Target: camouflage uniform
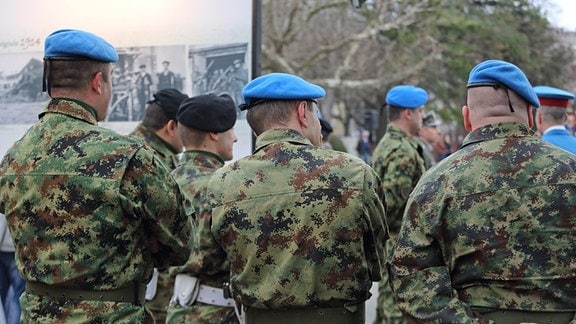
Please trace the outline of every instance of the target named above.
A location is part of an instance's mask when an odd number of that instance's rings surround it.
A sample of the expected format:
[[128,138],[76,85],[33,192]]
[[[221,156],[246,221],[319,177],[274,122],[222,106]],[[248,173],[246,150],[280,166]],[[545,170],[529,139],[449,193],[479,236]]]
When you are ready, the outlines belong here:
[[245,306],[263,309],[282,309],[324,307],[353,307],[369,299],[372,282],[380,280],[385,258],[385,241],[388,235],[385,223],[385,214],[380,198],[378,178],[372,169],[358,158],[348,154],[313,146],[310,141],[293,129],[273,129],[258,135],[254,154],[234,162],[216,171],[209,182],[208,191],[214,194],[212,214],[212,233],[229,257],[231,269],[231,290],[235,300]]
[[[173,267],[170,271],[171,277],[175,277],[179,272],[198,278],[201,284],[222,289],[224,283],[229,281],[229,263],[223,250],[214,239],[210,230],[211,221],[209,213],[203,213],[194,220],[196,224],[196,243],[186,264],[180,267]],[[187,197],[192,209],[199,210],[207,204],[206,187],[210,178],[214,171],[224,166],[224,161],[218,156],[210,152],[189,150],[183,153],[179,164],[172,174],[181,187]],[[205,304],[198,302],[188,308],[183,308],[177,302],[168,308],[168,323],[238,323],[234,309],[230,307],[222,307]]]
[[[129,136],[139,139],[155,151],[168,170],[173,170],[177,164],[177,157],[178,151],[174,150],[172,146],[166,142],[153,131],[140,123],[133,132],[130,133]],[[166,309],[172,295],[174,281],[169,277],[168,269],[158,270],[158,277],[156,293],[152,300],[147,300],[145,305],[147,309],[151,311],[157,323],[164,323],[166,319]]]
[[175,150],[172,146],[161,138],[152,130],[141,124],[137,124],[139,125],[128,135],[141,140],[155,151],[161,160],[169,170],[174,170],[178,164],[178,160],[177,156],[180,152]]
[[[420,153],[421,149],[417,141],[395,125],[389,125],[385,134],[375,149],[372,156],[372,166],[381,179],[385,200],[387,219],[391,238],[387,243],[387,254],[391,255],[393,243],[399,230],[402,220],[402,216],[408,196],[425,170],[425,163]],[[401,313],[393,299],[393,295],[388,280],[388,272],[384,271],[382,280],[379,284],[379,290],[377,306],[377,317],[375,323],[404,323]]]
[[[156,156],[138,142],[98,126],[93,108],[79,101],[70,99],[52,99],[36,124],[8,151],[0,166],[0,212],[5,213],[15,242],[19,271],[28,282],[37,282],[58,287],[68,287],[84,290],[109,290],[138,283],[144,285],[150,278],[154,266],[161,268],[185,262],[189,252],[186,243],[192,229],[182,207],[183,198],[176,184]],[[143,306],[130,303],[71,299],[35,295],[26,292],[21,296],[22,323],[68,322],[121,323],[136,323],[145,321],[145,310]]]
[[461,149],[448,157],[439,165],[424,175],[410,196],[401,230],[392,256],[391,271],[396,296],[402,309],[416,320],[455,323],[481,322],[473,310],[510,309],[529,311],[576,311],[576,273],[574,269],[576,254],[574,239],[576,235],[576,160],[573,155],[545,143],[525,124],[501,123],[481,127],[470,133],[465,139]]

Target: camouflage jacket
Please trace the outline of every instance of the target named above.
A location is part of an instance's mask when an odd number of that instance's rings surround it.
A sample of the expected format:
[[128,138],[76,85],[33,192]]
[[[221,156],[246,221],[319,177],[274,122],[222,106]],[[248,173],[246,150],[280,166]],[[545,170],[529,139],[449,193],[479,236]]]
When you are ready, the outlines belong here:
[[533,311],[576,311],[576,271],[576,250],[574,242],[576,235],[576,156],[542,141],[526,124],[502,123],[482,127],[470,133],[465,139],[461,149],[452,154],[424,175],[410,196],[401,230],[392,256],[391,273],[399,307],[412,317],[420,321],[440,321],[448,323],[466,323],[474,321],[472,310],[493,309],[509,309]]
[[[150,279],[154,265],[160,268],[184,263],[190,253],[186,241],[190,235],[191,225],[182,207],[184,199],[177,185],[158,158],[139,142],[98,126],[95,111],[89,106],[74,99],[51,99],[46,111],[40,113],[40,120],[28,130],[26,134],[9,149],[0,165],[0,212],[5,213],[14,239],[19,270],[25,280],[86,290],[105,290],[123,287],[135,282],[145,284]],[[129,303],[83,301],[51,298],[24,293],[22,307],[23,322],[72,322],[76,321],[111,322],[132,322],[144,319],[144,307]]]
[[[190,256],[187,263],[180,267],[171,268],[171,275],[178,273],[185,273],[200,278],[201,283],[210,286],[221,288],[224,282],[228,282],[229,274],[229,265],[226,258],[226,254],[214,239],[211,232],[211,221],[209,213],[204,213],[193,220],[196,225],[196,235]],[[172,174],[181,187],[186,197],[191,210],[207,210],[207,204],[206,187],[213,172],[224,165],[222,158],[210,152],[189,150],[184,152],[177,167]]]
[[[151,129],[139,123],[135,129],[129,134],[130,137],[138,139],[155,152],[166,168],[170,171],[175,168],[178,160],[177,157],[178,152],[168,143],[161,138]],[[156,286],[156,293],[153,299],[146,301],[146,308],[151,311],[156,322],[164,322],[166,310],[166,306],[169,302],[172,296],[174,283],[170,278],[167,268],[159,271]]]
[[417,141],[399,128],[393,125],[389,125],[385,134],[379,142],[372,155],[371,165],[380,177],[384,194],[388,225],[390,229],[391,233],[397,233],[400,227],[402,220],[402,215],[409,195],[421,176],[425,171],[425,163],[421,153],[421,149]]
[[152,130],[140,123],[129,135],[134,138],[140,139],[142,141],[156,152],[160,159],[165,165],[168,170],[173,170],[176,166],[178,162],[177,156],[180,152],[175,150],[172,146],[161,138]]
[[232,293],[237,302],[247,306],[260,308],[335,307],[363,302],[369,298],[372,281],[380,280],[385,258],[385,242],[388,236],[384,209],[380,199],[378,177],[371,168],[358,158],[349,154],[313,146],[310,141],[296,131],[288,129],[278,129],[265,132],[257,138],[255,151],[252,155],[231,163],[216,171],[209,182],[208,191],[213,194],[212,209],[212,233],[230,259]]
[[[226,254],[220,246],[214,239],[211,232],[211,224],[210,213],[204,213],[191,220],[195,222],[197,230],[189,259],[183,266],[170,268],[171,278],[180,273],[184,273],[199,279],[201,284],[217,288],[222,288],[224,283],[229,281],[230,274],[229,264]],[[183,153],[177,167],[172,174],[181,187],[192,210],[209,210],[206,187],[213,172],[224,165],[224,160],[217,155],[206,151],[188,150]],[[237,323],[235,310],[231,307],[223,307],[197,303],[193,306],[184,308],[177,304],[171,304],[168,310],[169,321],[176,323],[186,322],[199,323]]]

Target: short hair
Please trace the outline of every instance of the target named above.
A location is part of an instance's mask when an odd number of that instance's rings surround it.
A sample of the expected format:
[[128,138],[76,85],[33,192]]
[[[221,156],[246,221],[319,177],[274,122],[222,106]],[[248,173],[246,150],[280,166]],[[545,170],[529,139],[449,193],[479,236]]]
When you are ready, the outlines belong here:
[[143,125],[155,131],[159,130],[167,124],[171,119],[166,114],[162,108],[155,102],[151,102],[147,105],[142,122]]
[[178,129],[178,134],[180,137],[184,146],[189,146],[198,147],[202,144],[206,137],[210,133],[192,128],[184,125],[180,122]]
[[389,105],[387,106],[388,110],[388,121],[395,121],[399,119],[401,115],[402,111],[406,110],[404,109],[406,108],[400,108],[393,106]]
[[297,104],[304,100],[269,100],[250,108],[247,112],[246,117],[247,122],[256,135],[259,135],[269,128],[274,124],[284,124],[289,121],[292,113],[291,109],[296,107]]
[[98,72],[102,72],[102,77],[105,82],[110,82],[109,69],[110,63],[91,60],[50,60],[50,64],[47,64],[45,68],[48,69],[47,75],[50,75],[49,85],[52,89],[56,88],[78,90],[83,90],[88,88],[92,79]]
[[564,123],[564,119],[567,113],[567,109],[563,107],[552,107],[546,106],[544,107],[540,107],[539,110],[544,120],[550,123],[558,124],[562,124]]

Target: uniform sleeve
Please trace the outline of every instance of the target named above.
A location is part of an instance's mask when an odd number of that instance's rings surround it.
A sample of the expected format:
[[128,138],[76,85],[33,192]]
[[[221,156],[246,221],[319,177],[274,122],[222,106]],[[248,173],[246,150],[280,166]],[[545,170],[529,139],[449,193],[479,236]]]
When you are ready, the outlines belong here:
[[192,266],[196,272],[208,275],[216,274],[228,269],[229,267],[227,261],[226,254],[214,238],[211,231],[211,215],[208,209],[203,209],[196,221],[197,229],[195,241],[197,244],[193,247],[192,258],[193,262]]
[[409,195],[413,188],[417,179],[422,175],[421,165],[415,162],[413,153],[399,146],[383,156],[378,156],[374,167],[381,179],[381,183],[386,209],[393,212],[388,213],[388,225],[391,231],[397,232],[401,222],[401,214]]
[[369,226],[369,230],[364,241],[364,247],[366,252],[368,264],[372,281],[379,281],[382,279],[381,274],[384,269],[384,265],[386,260],[386,251],[385,246],[386,242],[389,238],[388,228],[386,222],[385,209],[380,198],[383,194],[381,193],[379,179],[373,170],[370,168],[366,170],[365,191],[365,199],[364,206]]
[[179,187],[168,171],[155,154],[142,147],[132,158],[121,185],[121,192],[125,197],[124,207],[128,213],[135,213],[142,221],[142,226],[155,267],[162,268],[181,265],[186,261],[189,255],[189,241],[194,232],[194,228],[184,209],[184,199]]
[[450,272],[448,265],[444,261],[441,245],[438,239],[440,230],[436,227],[440,225],[432,210],[428,210],[422,201],[417,201],[410,197],[403,218],[404,220],[397,240],[394,247],[390,267],[391,285],[397,300],[398,306],[403,313],[417,322],[464,323],[482,323],[467,305],[458,299],[457,293],[452,287]]
[[390,209],[397,210],[403,207],[413,187],[413,175],[417,173],[416,165],[409,154],[405,154],[399,149],[395,155],[388,164],[388,172],[384,173],[382,182],[386,204]]

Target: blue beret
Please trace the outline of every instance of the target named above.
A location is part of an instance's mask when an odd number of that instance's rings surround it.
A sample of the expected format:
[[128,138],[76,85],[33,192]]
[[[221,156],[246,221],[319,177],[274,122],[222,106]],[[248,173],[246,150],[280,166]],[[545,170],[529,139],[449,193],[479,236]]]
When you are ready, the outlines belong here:
[[326,92],[322,87],[308,82],[297,76],[284,73],[271,73],[259,77],[249,82],[243,89],[242,96],[243,94],[244,104],[240,106],[243,111],[265,101],[270,100],[308,100],[321,98],[325,96]]
[[180,104],[177,115],[178,122],[186,126],[203,131],[218,133],[225,132],[233,127],[237,118],[236,106],[233,100],[229,95],[223,94],[219,96],[212,94],[200,95],[186,99]]
[[575,98],[575,95],[567,91],[561,89],[548,86],[536,86],[535,85],[534,90],[539,98],[562,99],[564,99],[571,100]]
[[570,104],[570,100],[574,99],[575,95],[567,91],[561,89],[548,86],[535,86],[534,89],[539,99],[541,106],[560,107],[567,108]]
[[47,37],[45,41],[45,50],[44,52],[45,58],[83,58],[105,62],[116,62],[118,59],[118,54],[112,45],[102,38],[91,33],[79,30],[63,29],[54,32]]
[[410,85],[401,85],[393,87],[387,94],[386,97],[386,103],[391,106],[399,108],[410,109],[415,109],[420,107],[426,103],[428,99],[428,94],[424,89]]
[[476,65],[470,72],[467,87],[503,85],[513,91],[534,107],[538,109],[539,105],[538,98],[528,79],[522,70],[515,65],[501,60],[487,60]]

